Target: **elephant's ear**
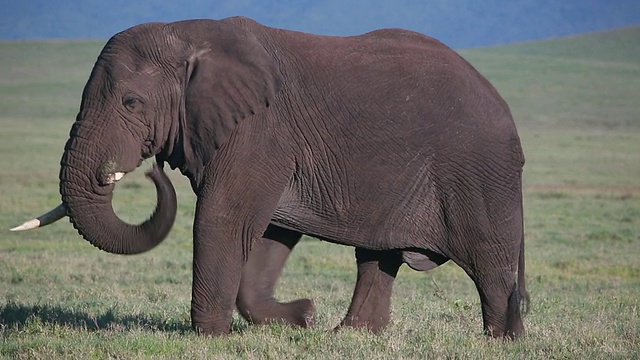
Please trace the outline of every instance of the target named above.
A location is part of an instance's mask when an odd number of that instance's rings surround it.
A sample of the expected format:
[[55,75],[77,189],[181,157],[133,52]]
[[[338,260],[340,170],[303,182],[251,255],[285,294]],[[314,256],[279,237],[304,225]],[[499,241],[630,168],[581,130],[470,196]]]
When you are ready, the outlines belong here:
[[275,60],[265,49],[253,34],[235,27],[231,29],[221,26],[211,30],[207,35],[207,41],[203,44],[198,44],[198,50],[187,60],[186,67],[185,111],[187,126],[199,134],[212,134],[216,149],[220,147],[229,137],[237,123],[268,108],[280,89],[282,80]]

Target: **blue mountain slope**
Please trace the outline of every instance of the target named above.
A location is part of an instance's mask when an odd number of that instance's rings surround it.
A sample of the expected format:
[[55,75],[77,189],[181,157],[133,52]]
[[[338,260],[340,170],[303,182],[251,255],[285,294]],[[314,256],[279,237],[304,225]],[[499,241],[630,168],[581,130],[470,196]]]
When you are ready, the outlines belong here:
[[0,39],[97,38],[107,38],[117,32],[139,23],[151,21],[171,21],[189,18],[218,18],[241,15],[253,18],[267,25],[315,33],[337,35],[352,35],[384,27],[398,27],[410,29],[431,35],[456,48],[464,48],[555,37],[640,24],[640,0],[570,0],[566,1],[544,0],[434,0],[430,1],[410,0],[300,0],[269,1],[247,0],[192,0],[187,3],[170,0],[133,1],[129,0],[30,0],[5,2],[0,13]]
[[475,51],[481,53],[490,53],[496,56],[509,55],[524,55],[528,57],[539,57],[569,59],[605,63],[609,65],[616,63],[627,63],[640,64],[640,25],[621,29],[556,39],[516,44],[508,46],[489,47]]

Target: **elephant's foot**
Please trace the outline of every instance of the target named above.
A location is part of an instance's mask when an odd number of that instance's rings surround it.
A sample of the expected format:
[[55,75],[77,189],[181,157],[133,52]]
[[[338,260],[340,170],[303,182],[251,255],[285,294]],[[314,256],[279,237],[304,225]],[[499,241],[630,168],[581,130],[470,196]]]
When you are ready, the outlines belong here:
[[402,262],[400,255],[393,252],[375,251],[357,248],[356,255],[358,266],[358,273],[356,285],[349,309],[344,319],[336,329],[344,327],[365,328],[375,334],[379,333],[388,325],[390,318],[390,305],[393,281]]
[[305,328],[312,327],[315,323],[315,308],[312,300],[308,299],[300,299],[290,302],[284,303],[280,303],[273,300],[267,301],[268,305],[262,303],[261,305],[253,304],[253,306],[247,306],[247,304],[243,304],[244,306],[238,308],[242,316],[251,323],[260,325],[277,323],[298,326]]
[[379,334],[385,329],[388,324],[390,320],[390,314],[388,311],[387,313],[379,314],[365,318],[355,316],[351,316],[347,315],[342,321],[333,331],[338,331],[346,327],[360,329],[365,329],[374,334]]
[[193,324],[192,327],[196,334],[203,336],[220,337],[226,336],[230,334],[231,330],[230,329],[224,329],[213,326],[204,325],[204,324],[199,325]]
[[299,299],[292,302],[281,304],[287,314],[285,319],[287,323],[299,326],[305,328],[311,327],[315,325],[315,307],[312,300],[308,299]]
[[211,317],[203,312],[196,309],[192,308],[191,312],[192,326],[193,330],[199,335],[208,336],[225,336],[231,334],[231,313],[225,312],[225,315],[229,315],[227,320],[227,316],[211,319]]

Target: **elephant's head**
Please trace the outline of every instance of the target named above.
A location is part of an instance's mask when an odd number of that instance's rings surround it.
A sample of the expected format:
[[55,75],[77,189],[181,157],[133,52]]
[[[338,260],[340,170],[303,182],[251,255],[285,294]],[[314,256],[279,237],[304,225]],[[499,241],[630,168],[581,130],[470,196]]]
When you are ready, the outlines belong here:
[[151,176],[158,189],[158,203],[154,215],[144,223],[134,226],[121,221],[114,212],[111,203],[115,183],[127,173],[135,170],[144,159],[155,156],[160,163],[166,162],[189,176],[195,187],[199,182],[203,167],[230,135],[237,122],[267,108],[279,90],[280,79],[276,63],[254,35],[243,26],[245,19],[229,19],[222,21],[197,20],[172,23],[152,23],[136,26],[112,37],[101,52],[84,89],[80,109],[65,147],[59,175],[62,203],[52,215],[34,224],[41,226],[66,214],[82,236],[96,246],[109,252],[127,254],[144,252],[158,244],[168,233],[175,217],[176,207],[173,187],[162,171],[154,170]]

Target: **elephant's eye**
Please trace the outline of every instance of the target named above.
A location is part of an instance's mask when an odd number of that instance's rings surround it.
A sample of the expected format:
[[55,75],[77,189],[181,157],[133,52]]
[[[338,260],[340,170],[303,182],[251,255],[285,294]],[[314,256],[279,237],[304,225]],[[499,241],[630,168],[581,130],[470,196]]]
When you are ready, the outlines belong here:
[[139,112],[142,110],[142,106],[143,104],[141,100],[137,97],[131,95],[127,95],[123,97],[123,104],[129,111],[134,113]]

